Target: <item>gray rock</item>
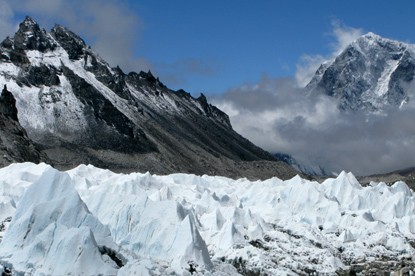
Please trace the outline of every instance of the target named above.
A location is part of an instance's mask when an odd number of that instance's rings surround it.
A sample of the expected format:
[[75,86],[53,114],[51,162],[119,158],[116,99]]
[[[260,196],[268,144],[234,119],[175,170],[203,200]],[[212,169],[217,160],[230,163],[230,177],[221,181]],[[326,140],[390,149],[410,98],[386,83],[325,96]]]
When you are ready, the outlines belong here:
[[309,90],[311,95],[325,94],[338,99],[338,105],[341,110],[346,111],[356,111],[360,110],[369,111],[375,111],[380,110],[388,106],[393,106],[398,107],[405,102],[409,100],[408,87],[412,81],[415,73],[415,46],[383,38],[371,33],[362,36],[352,43],[339,55],[334,59],[320,66],[315,75],[306,88]]
[[[28,87],[39,90],[37,100],[44,114],[32,114],[33,117],[44,116],[48,110],[52,110],[53,124],[45,128],[39,128],[27,118],[23,123],[29,136],[50,159],[51,163],[61,169],[67,169],[83,163],[111,169],[115,171],[148,171],[160,174],[177,172],[221,175],[233,177],[266,178],[273,176],[288,178],[295,176],[297,172],[288,165],[278,161],[269,153],[256,146],[233,130],[227,115],[216,107],[210,104],[203,94],[197,98],[182,90],[174,91],[168,88],[150,72],[125,73],[118,67],[111,68],[107,62],[100,57],[78,36],[62,26],[56,26],[48,33],[40,28],[31,18],[26,18],[13,38],[5,38],[0,47],[0,56],[5,63],[10,62],[19,67],[20,73],[8,77],[24,91]],[[55,49],[68,54],[70,65],[63,63],[57,55],[56,62],[31,64],[26,54],[28,50],[49,53],[51,58]],[[83,126],[69,128],[67,122],[60,120],[62,114],[72,114],[84,118]],[[82,104],[81,111],[72,109],[71,103],[66,102],[68,92]],[[70,84],[70,88],[66,90],[60,85],[62,80]],[[79,68],[79,64],[83,65],[82,72],[75,72],[73,68]],[[88,73],[94,80],[88,77],[81,77]]]
[[49,161],[45,154],[41,153],[32,140],[27,135],[26,131],[19,123],[17,115],[16,100],[10,91],[8,91],[5,85],[0,97],[0,165],[3,166],[15,162],[21,162],[28,161],[36,163],[43,161],[47,162]]

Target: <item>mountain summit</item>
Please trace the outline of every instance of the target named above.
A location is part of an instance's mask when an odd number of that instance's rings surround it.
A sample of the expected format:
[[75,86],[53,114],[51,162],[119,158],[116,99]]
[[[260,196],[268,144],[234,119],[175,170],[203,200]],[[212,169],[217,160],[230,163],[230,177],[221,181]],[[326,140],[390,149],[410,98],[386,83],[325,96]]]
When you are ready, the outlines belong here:
[[236,177],[266,178],[275,175],[282,177],[291,177],[297,173],[291,168],[275,160],[273,156],[257,147],[234,131],[226,114],[208,102],[203,93],[198,99],[183,90],[172,91],[150,72],[125,73],[118,67],[113,68],[90,48],[79,36],[62,26],[56,25],[49,33],[43,29],[30,17],[26,17],[13,37],[6,38],[0,45],[0,85],[5,84],[15,97],[19,121],[27,131],[28,135],[50,159],[56,167],[66,169],[82,163],[88,163],[118,171],[150,171],[154,173],[162,173],[183,172],[201,174],[215,174]]
[[415,45],[408,44],[384,38],[371,32],[360,37],[354,41],[334,59],[322,64],[306,88],[313,94],[318,94],[322,93],[339,99],[339,109],[346,111],[355,111],[359,110],[372,111],[380,110],[387,106],[394,106],[399,107],[406,103],[410,97],[408,91],[415,74]]

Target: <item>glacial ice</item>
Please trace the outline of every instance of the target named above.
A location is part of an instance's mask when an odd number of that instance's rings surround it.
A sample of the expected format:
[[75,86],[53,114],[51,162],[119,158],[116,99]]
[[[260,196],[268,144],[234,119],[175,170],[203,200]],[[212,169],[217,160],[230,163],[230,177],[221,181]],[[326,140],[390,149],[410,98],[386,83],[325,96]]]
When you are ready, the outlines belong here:
[[415,251],[411,244],[415,237],[414,194],[404,182],[398,182],[390,186],[383,183],[362,187],[352,174],[343,172],[336,179],[328,179],[321,184],[296,177],[285,182],[275,177],[264,181],[234,180],[217,176],[199,176],[183,174],[160,176],[147,173],[118,174],[88,165],[83,165],[65,172],[60,172],[45,164],[21,163],[0,169],[0,223],[8,217],[13,219],[0,230],[0,270],[10,268],[17,272],[40,274],[60,274],[147,275],[151,273],[189,275],[193,272],[202,275],[235,275],[240,268],[276,275],[294,274],[307,269],[331,274],[340,269],[346,268],[353,259],[375,260],[380,257],[399,259],[413,256]]

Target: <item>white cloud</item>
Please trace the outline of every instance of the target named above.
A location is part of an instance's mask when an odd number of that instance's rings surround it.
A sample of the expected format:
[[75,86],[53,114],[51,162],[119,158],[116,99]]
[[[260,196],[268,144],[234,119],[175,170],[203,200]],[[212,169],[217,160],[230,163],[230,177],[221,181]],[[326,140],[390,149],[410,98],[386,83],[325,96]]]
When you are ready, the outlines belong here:
[[300,59],[299,63],[295,66],[297,70],[295,74],[295,78],[299,87],[305,87],[310,81],[315,74],[320,65],[328,59],[323,56],[319,55],[308,55],[304,54]]
[[336,20],[332,22],[333,32],[332,30],[332,35],[335,39],[335,41],[332,45],[333,50],[332,57],[336,56],[342,52],[348,45],[359,37],[363,35],[363,30],[360,28],[355,28],[347,26],[343,24],[340,21]]
[[214,99],[213,103],[229,115],[234,129],[241,134],[261,147],[271,152],[291,152],[295,151],[296,143],[298,143],[297,138],[292,139],[285,137],[282,133],[286,127],[291,128],[293,123],[301,123],[313,128],[317,128],[336,117],[338,112],[335,103],[329,97],[315,98],[306,97],[303,90],[297,88],[293,80],[289,79],[271,79],[265,76],[258,84],[251,85],[245,84],[240,88],[235,88],[220,96]]
[[11,35],[15,32],[16,28],[15,24],[13,22],[14,13],[12,9],[9,5],[7,1],[3,0],[0,0],[0,36],[1,40],[6,37]]
[[240,89],[235,88],[216,98],[213,103],[229,114],[234,129],[259,146],[271,152],[289,153],[297,159],[303,161],[308,164],[321,165],[335,171],[347,170],[359,175],[364,175],[390,171],[407,167],[413,166],[413,156],[415,156],[415,130],[412,125],[415,114],[415,106],[407,105],[401,110],[391,108],[382,114],[370,114],[358,113],[350,114],[340,113],[333,98],[322,95],[318,98],[305,96],[305,91],[297,87],[294,80],[263,78],[260,83],[252,85],[243,85]]

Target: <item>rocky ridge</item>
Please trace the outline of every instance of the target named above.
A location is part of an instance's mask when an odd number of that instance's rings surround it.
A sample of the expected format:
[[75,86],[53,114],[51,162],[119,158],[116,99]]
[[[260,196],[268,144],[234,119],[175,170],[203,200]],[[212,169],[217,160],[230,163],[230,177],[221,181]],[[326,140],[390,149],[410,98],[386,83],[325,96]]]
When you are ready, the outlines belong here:
[[120,67],[112,67],[89,47],[79,36],[62,26],[57,25],[48,33],[28,16],[21,24],[14,37],[8,37],[0,45],[0,83],[7,84],[16,99],[19,120],[29,136],[50,159],[53,165],[62,169],[67,169],[83,163],[119,171],[148,171],[161,174],[176,172],[223,175],[233,177],[266,178],[276,175],[285,178],[294,176],[297,172],[282,162],[277,162],[272,155],[257,147],[234,131],[227,115],[209,103],[203,94],[196,99],[183,90],[175,91],[168,88],[150,72],[124,73]]
[[42,154],[41,154],[32,141],[28,138],[27,134],[18,121],[18,115],[15,103],[15,99],[10,91],[8,91],[5,85],[0,96],[0,165],[4,166],[14,162],[19,162],[28,161],[38,163],[41,161],[45,161],[48,159]]

